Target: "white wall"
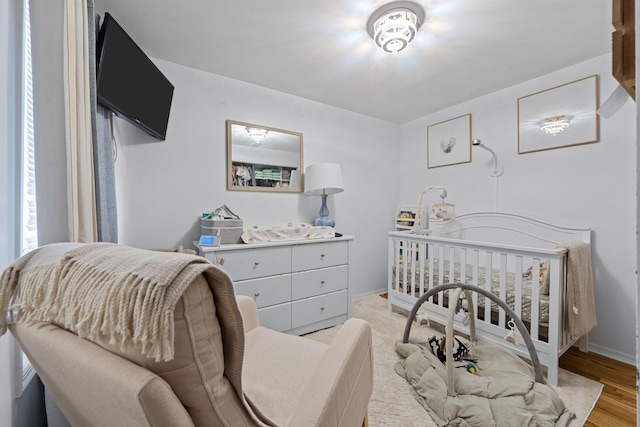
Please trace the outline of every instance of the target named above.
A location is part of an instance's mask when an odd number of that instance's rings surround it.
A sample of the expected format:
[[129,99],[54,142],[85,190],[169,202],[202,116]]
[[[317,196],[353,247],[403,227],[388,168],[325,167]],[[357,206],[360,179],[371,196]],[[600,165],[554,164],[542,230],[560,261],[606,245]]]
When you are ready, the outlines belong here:
[[[176,87],[166,142],[158,142],[125,122],[115,119],[119,147],[116,165],[121,243],[148,248],[187,246],[198,236],[198,213],[227,204],[249,223],[308,221],[318,215],[319,199],[298,194],[253,193],[226,191],[225,120],[232,119],[303,132],[305,165],[326,161],[338,161],[343,167],[346,191],[329,197],[330,212],[336,218],[338,231],[358,237],[354,246],[354,296],[370,293],[386,286],[386,232],[392,228],[392,216],[397,203],[414,203],[421,188],[434,184],[447,185],[450,201],[457,204],[458,212],[493,209],[525,213],[562,224],[586,225],[593,229],[593,256],[599,326],[590,334],[591,349],[632,363],[635,359],[635,326],[632,321],[635,310],[635,125],[634,104],[629,100],[613,118],[600,120],[600,142],[524,155],[517,155],[517,98],[598,73],[601,103],[617,85],[610,75],[610,56],[606,55],[398,126],[279,92],[159,60],[157,64]],[[474,149],[472,163],[432,169],[426,169],[426,126],[467,113],[472,113],[472,134],[497,152],[505,173],[497,180],[489,175],[492,156],[483,150]]]
[[[562,224],[588,225],[592,230],[592,249],[596,287],[596,307],[599,325],[590,335],[590,349],[631,363],[635,362],[635,275],[636,257],[635,234],[636,226],[635,203],[636,187],[635,104],[629,99],[618,113],[609,119],[600,118],[600,142],[596,143],[520,155],[517,149],[517,98],[595,74],[599,74],[600,103],[604,102],[617,84],[611,76],[611,57],[607,55],[585,62],[418,119],[402,126],[401,160],[403,170],[408,171],[402,182],[398,181],[402,203],[414,203],[420,189],[426,185],[446,185],[449,194],[448,201],[455,203],[458,213],[489,209],[523,213]],[[492,166],[490,152],[477,148],[473,149],[471,163],[431,169],[426,169],[426,130],[429,125],[468,113],[472,113],[472,138],[478,138],[497,153],[499,162],[504,165],[504,174],[497,179],[490,176]]]
[[336,221],[336,231],[356,236],[353,258],[353,295],[357,296],[386,288],[386,232],[392,227],[396,201],[397,149],[399,142],[399,128],[392,124],[279,92],[159,60],[156,64],[176,87],[166,141],[159,142],[122,120],[115,119],[118,154],[116,165],[120,243],[147,248],[171,248],[181,244],[188,248],[199,235],[199,214],[225,204],[244,219],[245,223],[303,222],[315,219],[320,208],[320,198],[294,193],[267,193],[226,191],[226,120],[230,119],[304,133],[304,165],[328,161],[341,163],[346,191],[328,197],[330,213]]

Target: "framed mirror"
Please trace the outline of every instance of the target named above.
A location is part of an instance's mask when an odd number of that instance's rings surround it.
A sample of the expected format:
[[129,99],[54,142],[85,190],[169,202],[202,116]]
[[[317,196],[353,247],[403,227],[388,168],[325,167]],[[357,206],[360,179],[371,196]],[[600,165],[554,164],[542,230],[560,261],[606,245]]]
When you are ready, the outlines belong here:
[[302,174],[303,162],[303,133],[289,131],[256,124],[227,120],[227,190],[278,192],[303,192]]

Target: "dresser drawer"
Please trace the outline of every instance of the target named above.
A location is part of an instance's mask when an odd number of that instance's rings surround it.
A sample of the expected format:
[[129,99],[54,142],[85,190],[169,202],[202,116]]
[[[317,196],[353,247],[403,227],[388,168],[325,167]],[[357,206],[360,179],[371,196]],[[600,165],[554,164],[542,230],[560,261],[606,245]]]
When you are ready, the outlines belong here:
[[348,268],[345,264],[341,266],[300,272],[292,274],[292,287],[291,298],[295,300],[347,289],[348,283]]
[[292,328],[297,328],[309,324],[325,320],[337,316],[342,315],[347,313],[347,307],[348,301],[347,290],[336,292],[292,302]]
[[292,248],[292,271],[296,272],[333,266],[347,264],[348,260],[348,242],[342,241],[338,242],[319,243],[300,245],[294,245]]
[[277,305],[268,307],[258,310],[260,325],[269,329],[281,332],[292,329],[291,325],[292,323],[292,308],[291,303]]
[[259,308],[291,301],[291,275],[279,275],[264,278],[241,281],[234,283],[236,294],[249,296],[253,298]]
[[221,251],[217,253],[217,264],[226,272],[230,275],[233,281],[237,281],[281,274],[286,274],[291,272],[291,247],[277,247],[251,248],[246,249],[229,251]]

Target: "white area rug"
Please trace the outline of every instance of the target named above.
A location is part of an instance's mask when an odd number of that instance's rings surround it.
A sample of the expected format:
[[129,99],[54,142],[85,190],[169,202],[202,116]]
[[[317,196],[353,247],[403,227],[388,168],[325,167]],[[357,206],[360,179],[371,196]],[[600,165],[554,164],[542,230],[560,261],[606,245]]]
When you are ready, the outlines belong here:
[[[394,350],[395,342],[402,339],[407,318],[405,315],[387,311],[387,300],[375,294],[353,301],[353,316],[366,320],[371,324],[373,333],[374,371],[374,388],[369,407],[369,427],[391,426],[414,427],[437,427],[426,411],[410,393],[410,386],[405,379],[396,374],[394,366],[399,357]],[[602,391],[602,384],[561,369],[559,375],[559,386],[555,388],[568,409],[576,414],[576,418],[571,422],[571,426],[582,426],[585,422]],[[306,337],[327,343],[331,341],[339,326],[307,334]],[[425,340],[437,333],[431,328],[414,324],[411,330],[411,336]]]

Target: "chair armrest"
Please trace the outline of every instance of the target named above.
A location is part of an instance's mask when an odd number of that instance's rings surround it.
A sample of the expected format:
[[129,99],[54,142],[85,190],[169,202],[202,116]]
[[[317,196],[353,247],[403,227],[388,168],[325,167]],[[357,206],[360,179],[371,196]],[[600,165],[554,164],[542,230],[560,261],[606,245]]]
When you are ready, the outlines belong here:
[[236,301],[241,314],[243,320],[244,330],[245,334],[256,327],[260,326],[256,302],[251,298],[247,296],[243,295],[236,295]]
[[294,426],[319,426],[323,425],[340,426],[351,426],[362,425],[365,418],[373,387],[372,331],[370,325],[364,320],[352,318],[347,320],[332,341],[314,372],[307,388],[301,395],[289,425]]

